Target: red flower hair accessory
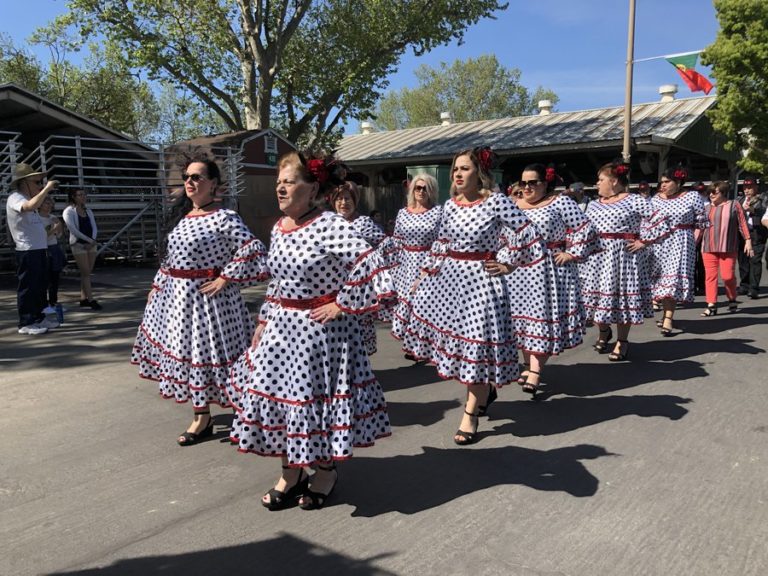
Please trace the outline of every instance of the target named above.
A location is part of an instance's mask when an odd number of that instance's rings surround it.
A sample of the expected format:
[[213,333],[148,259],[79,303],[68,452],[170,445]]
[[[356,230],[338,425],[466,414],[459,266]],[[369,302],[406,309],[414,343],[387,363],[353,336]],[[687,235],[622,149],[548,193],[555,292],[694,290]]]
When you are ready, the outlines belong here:
[[557,175],[554,167],[547,167],[545,173],[545,180],[547,183],[551,183],[557,180]]
[[626,176],[629,172],[630,168],[628,164],[622,163],[618,163],[620,164],[617,164],[614,170],[616,175],[619,176]]
[[330,175],[327,167],[323,159],[312,159],[307,162],[307,169],[315,178],[321,185],[328,180]]
[[681,167],[677,167],[674,172],[673,176],[675,180],[686,181],[688,177],[687,169],[686,171],[685,168]]
[[494,154],[490,147],[483,147],[477,151],[476,155],[480,166],[486,173],[491,170],[494,158]]

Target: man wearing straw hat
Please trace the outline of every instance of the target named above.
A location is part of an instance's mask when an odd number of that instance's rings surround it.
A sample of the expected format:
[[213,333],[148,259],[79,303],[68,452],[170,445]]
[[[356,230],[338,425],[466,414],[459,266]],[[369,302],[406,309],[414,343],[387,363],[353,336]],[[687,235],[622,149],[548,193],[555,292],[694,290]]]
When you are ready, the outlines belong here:
[[10,186],[11,192],[7,200],[6,210],[8,226],[15,245],[18,284],[17,293],[17,304],[19,316],[19,333],[33,335],[43,334],[50,328],[58,327],[58,323],[51,319],[46,319],[43,310],[46,305],[47,269],[47,236],[44,225],[37,210],[51,191],[59,184],[56,180],[50,180],[44,185],[44,172],[37,171],[28,164],[20,163],[16,166]]

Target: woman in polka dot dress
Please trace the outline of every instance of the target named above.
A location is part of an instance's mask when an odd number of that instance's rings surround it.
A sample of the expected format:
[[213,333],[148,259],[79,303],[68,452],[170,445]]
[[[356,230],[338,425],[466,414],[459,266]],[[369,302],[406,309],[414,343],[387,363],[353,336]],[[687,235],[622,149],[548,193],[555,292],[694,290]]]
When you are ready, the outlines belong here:
[[456,444],[463,445],[475,443],[479,412],[487,403],[491,386],[500,387],[516,380],[518,373],[517,353],[509,303],[510,295],[509,285],[503,276],[518,266],[529,264],[545,257],[545,249],[535,228],[511,200],[501,193],[492,193],[493,181],[490,171],[493,154],[488,148],[463,151],[454,158],[452,168],[452,198],[444,207],[441,227],[432,255],[417,283],[411,302],[411,315],[401,334],[404,351],[414,357],[435,363],[441,378],[458,380],[467,386],[468,394],[463,417],[454,438]]
[[662,335],[669,337],[672,333],[676,302],[692,302],[694,298],[694,270],[696,258],[696,241],[694,237],[694,230],[707,228],[709,224],[704,203],[700,194],[696,190],[686,191],[683,187],[688,175],[684,167],[668,168],[662,175],[657,194],[651,199],[652,207],[667,217],[671,232],[663,241],[654,244],[651,249],[651,280],[653,300],[662,304],[663,318],[658,323]]
[[[330,202],[335,212],[349,222],[372,247],[376,248],[385,240],[386,236],[382,229],[369,217],[362,215],[357,211],[360,196],[358,186],[353,181],[347,181],[334,189],[330,196]],[[363,332],[363,337],[369,356],[375,354],[377,350],[377,336],[374,322],[376,318],[376,314],[364,314],[357,317]]]
[[[526,369],[518,380],[524,391],[535,395],[544,365],[550,357],[582,343],[586,327],[586,314],[581,297],[577,262],[583,262],[599,245],[596,231],[577,204],[570,197],[552,194],[557,178],[554,168],[548,168],[541,164],[532,164],[524,168],[519,185],[524,195],[516,204],[534,224],[546,245],[549,257],[531,266],[520,267],[507,277],[514,295],[511,302],[517,345],[522,350]],[[525,287],[524,292],[515,287]]]
[[219,167],[210,159],[196,159],[185,164],[184,176],[184,193],[176,212],[178,223],[168,235],[165,259],[155,277],[132,353],[131,362],[138,365],[140,376],[158,382],[160,394],[179,403],[193,402],[194,421],[177,440],[183,447],[212,434],[213,422],[209,408],[210,404],[229,405],[220,387],[227,381],[230,367],[248,346],[254,328],[239,288],[266,279],[266,248],[248,229],[236,212],[216,207],[215,193],[220,183]]
[[588,203],[586,215],[598,232],[603,250],[595,253],[579,266],[582,293],[588,321],[598,325],[599,337],[594,346],[595,350],[601,353],[606,351],[613,334],[610,324],[617,324],[617,342],[608,357],[611,361],[626,360],[628,353],[628,336],[632,324],[642,324],[644,319],[653,317],[647,261],[642,252],[648,245],[664,237],[669,230],[666,218],[654,210],[649,201],[639,195],[629,194],[627,189],[629,166],[618,162],[603,165],[598,173],[598,200]]
[[[233,368],[227,390],[236,412],[231,438],[240,451],[281,458],[283,471],[275,487],[264,495],[261,503],[270,510],[282,509],[296,502],[304,509],[322,508],[336,482],[335,462],[351,458],[354,448],[372,446],[377,439],[391,434],[383,392],[372,371],[355,314],[375,311],[383,298],[394,298],[394,285],[381,257],[342,216],[318,209],[315,204],[322,187],[334,184],[333,164],[323,159],[306,160],[295,152],[280,158],[277,185],[278,204],[285,216],[273,227],[267,265],[273,278],[273,297],[264,304],[251,346]],[[309,483],[305,470],[309,466],[317,469]]]
[[[392,318],[392,331],[398,338],[402,338],[404,327],[408,323],[410,315],[410,291],[428,259],[431,246],[437,239],[442,216],[442,207],[437,204],[438,185],[435,178],[425,174],[418,174],[411,180],[407,195],[407,207],[400,210],[396,219],[393,240],[396,252],[394,257],[398,265],[394,272],[395,285],[398,296],[398,304]],[[408,355],[408,359],[415,360],[412,356]]]

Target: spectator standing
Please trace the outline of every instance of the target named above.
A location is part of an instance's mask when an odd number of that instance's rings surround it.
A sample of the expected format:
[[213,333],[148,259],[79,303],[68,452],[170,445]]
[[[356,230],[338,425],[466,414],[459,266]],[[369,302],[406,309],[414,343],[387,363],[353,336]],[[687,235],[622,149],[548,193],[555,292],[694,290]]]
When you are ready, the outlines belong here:
[[762,273],[762,260],[768,237],[768,229],[760,223],[768,207],[768,196],[759,192],[758,178],[750,175],[744,179],[742,204],[750,234],[753,253],[750,257],[744,249],[740,254],[739,266],[741,277],[741,293],[749,295],[750,298],[755,299],[759,298],[759,289]]
[[63,213],[63,218],[69,231],[69,244],[80,273],[80,307],[89,307],[93,310],[101,310],[102,306],[97,301],[93,299],[91,283],[91,275],[96,259],[96,248],[97,226],[92,210],[86,206],[87,196],[83,189],[76,188],[68,190],[68,206]]
[[18,163],[10,184],[11,192],[7,200],[6,211],[8,226],[15,246],[16,273],[18,278],[17,295],[17,305],[19,317],[18,330],[19,334],[38,335],[47,332],[49,328],[57,327],[58,323],[45,317],[43,310],[46,306],[47,270],[47,237],[44,224],[37,211],[47,196],[59,183],[55,180],[50,180],[44,185],[45,172],[39,171],[24,163]]
[[61,220],[52,214],[55,204],[52,196],[47,196],[38,210],[41,219],[44,225],[47,237],[47,260],[48,264],[47,307],[42,311],[46,314],[57,314],[59,280],[60,274],[66,264],[66,258],[59,244],[59,240],[63,234],[64,226]]

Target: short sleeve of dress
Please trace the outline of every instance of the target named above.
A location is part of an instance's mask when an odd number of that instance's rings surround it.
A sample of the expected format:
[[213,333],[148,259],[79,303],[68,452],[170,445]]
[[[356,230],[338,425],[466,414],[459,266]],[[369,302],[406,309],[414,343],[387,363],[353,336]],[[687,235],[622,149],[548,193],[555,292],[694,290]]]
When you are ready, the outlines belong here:
[[500,240],[500,247],[496,256],[497,261],[515,268],[532,264],[545,258],[546,250],[536,227],[514,203],[503,194],[497,193],[492,195],[488,201],[493,203],[494,212],[501,225]]
[[268,276],[266,264],[267,249],[260,240],[256,239],[237,213],[228,211],[221,222],[219,231],[222,237],[226,239],[233,257],[223,269],[220,276],[232,282],[236,282],[242,286],[248,286],[265,280]]
[[577,203],[570,198],[562,196],[558,200],[558,208],[566,228],[566,244],[565,251],[570,254],[578,261],[583,261],[600,248],[599,237],[595,228],[585,214],[579,207]]
[[635,195],[631,196],[637,204],[637,210],[642,216],[640,227],[640,240],[646,244],[651,244],[662,240],[669,235],[671,231],[667,217],[661,211],[654,208],[650,201]]
[[391,267],[387,265],[380,251],[372,249],[359,233],[340,216],[331,217],[321,236],[321,242],[324,248],[351,269],[348,278],[336,298],[337,305],[346,313],[361,314],[378,310],[384,303],[396,297],[394,282],[389,271]]

